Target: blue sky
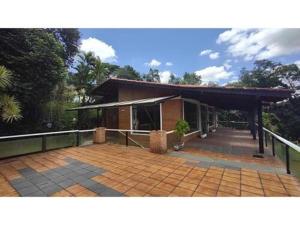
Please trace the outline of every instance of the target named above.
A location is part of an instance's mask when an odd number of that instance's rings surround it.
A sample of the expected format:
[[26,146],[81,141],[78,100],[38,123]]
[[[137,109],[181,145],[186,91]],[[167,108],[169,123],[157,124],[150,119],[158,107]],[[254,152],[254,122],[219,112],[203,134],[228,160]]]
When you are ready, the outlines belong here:
[[239,73],[242,67],[251,68],[255,60],[265,58],[286,63],[295,63],[300,64],[300,29],[80,29],[82,45],[80,50],[87,51],[92,51],[104,61],[117,64],[121,66],[128,65],[133,66],[136,70],[142,73],[148,72],[150,67],[159,69],[162,81],[166,83],[171,72],[178,76],[182,76],[184,72],[194,72],[202,76],[203,82],[211,81],[219,83],[221,85],[238,79]]

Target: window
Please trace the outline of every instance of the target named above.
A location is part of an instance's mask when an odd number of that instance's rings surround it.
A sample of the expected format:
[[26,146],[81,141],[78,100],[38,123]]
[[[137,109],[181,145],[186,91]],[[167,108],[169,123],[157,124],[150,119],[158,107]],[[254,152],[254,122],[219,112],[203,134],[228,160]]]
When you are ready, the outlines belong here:
[[132,129],[135,130],[159,130],[161,126],[160,121],[160,104],[156,105],[154,105],[148,106],[140,105],[132,106]]
[[199,120],[198,105],[196,104],[185,101],[184,102],[184,118],[188,123],[190,127],[190,132],[196,131],[199,130],[198,122]]

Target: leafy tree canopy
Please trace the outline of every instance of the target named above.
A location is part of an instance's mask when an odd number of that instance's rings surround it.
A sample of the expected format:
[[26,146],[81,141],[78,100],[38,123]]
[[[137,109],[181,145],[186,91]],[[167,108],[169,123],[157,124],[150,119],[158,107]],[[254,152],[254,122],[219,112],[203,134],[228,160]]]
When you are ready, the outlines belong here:
[[259,87],[263,88],[274,87],[281,87],[295,89],[299,89],[300,74],[300,70],[298,66],[294,64],[286,65],[268,60],[259,60],[254,62],[254,68],[250,70],[244,68],[241,70],[241,74],[238,82],[228,84],[227,86],[244,87]]
[[[267,88],[278,87],[289,88],[295,90],[299,90],[300,80],[300,71],[298,66],[294,64],[285,65],[267,60],[262,60],[254,62],[254,68],[251,70],[242,69],[241,74],[239,81],[234,83],[228,84],[228,86],[241,87],[262,87]],[[269,112],[264,114],[264,125],[275,131],[279,133],[283,136],[291,140],[299,140],[300,128],[300,96],[296,93],[292,98],[284,102],[274,104],[270,107]]]
[[167,83],[172,84],[180,84],[181,82],[181,78],[180,77],[176,77],[173,73],[170,75],[169,82]]
[[182,83],[185,84],[192,84],[194,85],[201,84],[201,77],[197,75],[195,74],[197,73],[186,73],[188,72],[184,73]]
[[20,103],[22,110],[23,120],[21,120],[19,126],[27,125],[32,129],[33,124],[38,124],[42,116],[42,106],[50,100],[51,93],[55,86],[67,76],[67,64],[72,61],[72,57],[76,52],[78,40],[76,41],[75,31],[74,30],[71,38],[69,35],[70,31],[66,32],[62,30],[32,29],[0,29],[0,65],[3,65],[12,72],[11,85],[8,89],[9,95],[15,96]]
[[60,29],[57,28],[53,29],[47,29],[47,31],[53,34],[56,39],[57,40],[61,43],[64,49],[63,54],[63,58],[65,62],[66,65],[70,66],[73,62],[74,56],[78,53],[78,49],[80,37],[80,33],[79,33],[78,29],[72,29],[70,28],[66,29],[58,28]]
[[185,84],[200,85],[201,83],[201,76],[197,75],[195,74],[197,73],[188,73],[186,71],[182,77],[177,77],[173,74],[171,74],[169,81],[170,84]]
[[13,120],[17,120],[21,118],[21,112],[19,104],[19,102],[15,100],[15,98],[6,94],[6,88],[8,88],[11,84],[11,80],[12,76],[11,72],[4,67],[5,66],[0,66],[0,112],[2,120],[6,122],[12,122]]
[[141,76],[140,76],[139,72],[136,71],[132,66],[126,65],[126,66],[119,68],[116,69],[113,73],[113,75],[119,78],[125,79],[136,80],[141,80]]

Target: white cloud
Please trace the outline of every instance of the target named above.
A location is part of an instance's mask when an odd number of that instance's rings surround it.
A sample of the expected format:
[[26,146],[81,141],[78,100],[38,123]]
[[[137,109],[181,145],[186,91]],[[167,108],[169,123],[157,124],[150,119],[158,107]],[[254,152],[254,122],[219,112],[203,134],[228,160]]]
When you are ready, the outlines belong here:
[[168,66],[173,66],[173,63],[171,62],[166,62],[165,65]]
[[161,65],[161,62],[155,59],[153,59],[149,62],[146,62],[145,65],[151,67],[157,67]]
[[224,44],[228,45],[227,51],[235,57],[241,57],[245,60],[267,59],[281,56],[288,55],[300,52],[300,29],[232,29],[224,32],[220,34],[216,42],[219,44]]
[[211,59],[215,59],[219,58],[219,52],[215,52],[210,54],[209,55],[210,60]]
[[293,63],[296,64],[300,69],[300,60],[298,60]]
[[215,59],[219,58],[219,52],[214,52],[214,51],[210,49],[206,49],[202,51],[201,51],[199,55],[202,56],[208,55],[210,59]]
[[200,52],[200,56],[208,55],[209,54],[213,52],[211,49],[208,49],[204,50]]
[[232,75],[233,77],[233,72],[232,72],[225,68],[225,66],[211,66],[194,72],[198,75],[201,76],[202,80],[204,83],[208,83],[209,81],[216,82],[220,82],[218,81],[229,79]]
[[225,61],[223,65],[227,71],[228,70],[233,66],[229,63],[231,63],[231,60],[229,59]]
[[161,71],[163,72],[159,72],[160,79],[161,83],[168,83],[169,80],[172,73],[170,72],[172,71]]
[[116,62],[117,60],[116,52],[115,51],[112,46],[111,46],[100,40],[96,38],[89,37],[88,39],[83,39],[80,46],[80,50],[86,52],[92,52],[102,60],[102,61],[107,62]]

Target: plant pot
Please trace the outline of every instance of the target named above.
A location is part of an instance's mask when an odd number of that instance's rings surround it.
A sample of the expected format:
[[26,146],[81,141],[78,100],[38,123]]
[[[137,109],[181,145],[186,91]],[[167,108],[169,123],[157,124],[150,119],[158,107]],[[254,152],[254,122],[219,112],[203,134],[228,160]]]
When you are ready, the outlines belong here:
[[181,151],[179,150],[183,149],[184,145],[184,142],[179,143],[174,145],[174,150],[177,151]]

